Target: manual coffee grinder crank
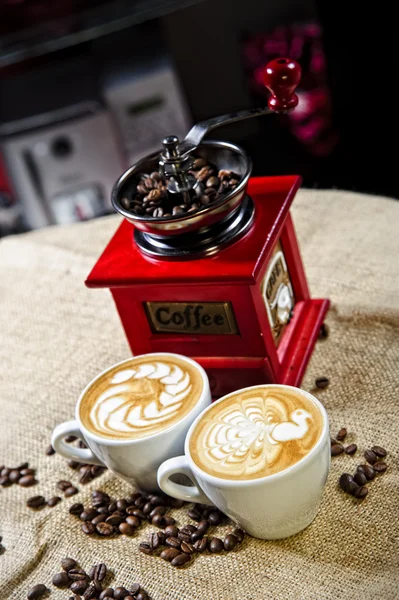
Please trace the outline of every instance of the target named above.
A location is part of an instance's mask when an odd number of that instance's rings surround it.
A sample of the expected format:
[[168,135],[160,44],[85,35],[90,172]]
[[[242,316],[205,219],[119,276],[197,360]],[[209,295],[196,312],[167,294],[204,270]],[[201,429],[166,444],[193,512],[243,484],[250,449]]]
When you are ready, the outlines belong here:
[[[265,69],[265,84],[272,94],[267,108],[251,109],[213,118],[194,126],[181,143],[174,135],[163,139],[163,150],[144,158],[127,170],[115,184],[112,195],[113,207],[125,218],[87,278],[86,285],[93,288],[108,287],[111,291],[133,354],[153,352],[174,352],[192,357],[204,367],[209,377],[214,399],[242,387],[264,383],[299,385],[329,305],[328,299],[311,299],[289,209],[301,181],[299,176],[251,177],[252,161],[240,147],[223,141],[202,141],[209,131],[227,123],[273,113],[287,113],[296,107],[298,99],[294,92],[300,80],[301,70],[295,60],[274,59]],[[207,206],[182,214],[158,217],[136,214],[126,206],[126,198],[134,197],[141,175],[157,171],[165,177],[167,199],[174,205],[190,204],[204,192],[204,185],[191,175],[194,156],[216,165],[217,170],[231,171],[240,176],[238,185]]]

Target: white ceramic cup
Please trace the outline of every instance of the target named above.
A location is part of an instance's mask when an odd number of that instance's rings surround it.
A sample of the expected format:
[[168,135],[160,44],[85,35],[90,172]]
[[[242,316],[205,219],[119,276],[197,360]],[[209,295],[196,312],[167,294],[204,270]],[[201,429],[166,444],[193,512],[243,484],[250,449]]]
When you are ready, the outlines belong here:
[[[117,440],[96,435],[86,428],[80,418],[80,406],[89,387],[111,369],[117,366],[121,366],[130,360],[123,361],[105,370],[90,382],[82,392],[77,403],[75,413],[75,420],[60,424],[54,429],[51,442],[56,452],[66,458],[83,463],[106,466],[114,473],[134,486],[146,491],[160,491],[157,482],[157,470],[161,463],[167,459],[183,452],[185,437],[190,426],[195,419],[211,402],[211,396],[208,378],[203,368],[190,358],[180,355],[169,353],[145,354],[149,361],[155,356],[175,357],[179,360],[189,362],[197,371],[202,380],[203,385],[201,394],[191,411],[171,426],[157,433],[142,438]],[[83,441],[88,447],[87,449],[78,448],[66,443],[65,438],[70,435],[74,435]]]
[[[323,405],[312,395],[302,390],[295,388],[297,392],[306,396],[316,404],[322,416],[323,423],[320,438],[306,456],[290,467],[277,473],[259,479],[243,480],[229,480],[208,474],[197,466],[190,455],[190,439],[204,413],[197,418],[188,431],[185,444],[185,455],[169,459],[161,465],[158,471],[158,484],[165,493],[173,497],[187,501],[214,505],[233,520],[251,536],[262,539],[279,539],[291,536],[306,528],[313,520],[317,512],[327,478],[330,464],[330,441],[328,417]],[[183,474],[192,481],[193,486],[176,483],[176,476]],[[258,388],[274,387],[294,389],[288,385],[271,385],[252,386]],[[219,403],[233,394],[230,394],[218,400]],[[171,480],[172,475],[175,481]]]

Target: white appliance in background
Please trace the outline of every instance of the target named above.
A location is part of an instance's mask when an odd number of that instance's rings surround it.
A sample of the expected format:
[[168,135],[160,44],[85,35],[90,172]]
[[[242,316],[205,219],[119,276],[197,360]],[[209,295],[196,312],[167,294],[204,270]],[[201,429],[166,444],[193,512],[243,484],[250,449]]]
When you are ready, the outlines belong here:
[[11,182],[16,196],[20,201],[28,227],[37,228],[52,224],[64,224],[99,216],[111,211],[110,195],[113,184],[127,166],[116,130],[108,111],[96,103],[91,102],[63,108],[56,111],[1,125],[2,150]]
[[148,154],[160,150],[160,143],[163,137],[172,134],[176,135],[183,139],[191,127],[191,121],[188,107],[180,87],[178,79],[171,63],[167,59],[160,62],[151,62],[145,66],[135,68],[134,64],[122,72],[112,73],[106,77],[103,92],[106,103],[116,119],[123,141],[128,161],[130,165]]

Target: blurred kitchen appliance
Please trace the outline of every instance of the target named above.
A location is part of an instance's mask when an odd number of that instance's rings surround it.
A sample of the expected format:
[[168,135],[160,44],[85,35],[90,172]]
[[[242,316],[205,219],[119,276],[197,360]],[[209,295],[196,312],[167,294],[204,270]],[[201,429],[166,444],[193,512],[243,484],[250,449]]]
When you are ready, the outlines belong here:
[[124,70],[113,69],[105,78],[103,92],[107,105],[114,116],[121,134],[128,163],[132,164],[144,155],[158,150],[160,137],[165,137],[172,132],[179,136],[183,137],[191,126],[188,108],[172,63],[166,58],[161,60],[131,61]]
[[52,224],[64,224],[87,219],[107,213],[110,208],[110,194],[114,180],[125,165],[118,140],[118,135],[108,111],[95,101],[86,101],[77,104],[10,122],[4,123],[0,126],[0,134],[2,142],[2,150],[10,180],[16,196],[20,200],[27,224],[30,228],[37,228]]

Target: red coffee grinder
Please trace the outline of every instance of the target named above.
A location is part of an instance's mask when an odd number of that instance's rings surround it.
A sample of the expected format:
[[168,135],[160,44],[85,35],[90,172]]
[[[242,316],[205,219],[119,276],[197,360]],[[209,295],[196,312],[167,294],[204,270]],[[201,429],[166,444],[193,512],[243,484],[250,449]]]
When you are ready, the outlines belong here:
[[[93,288],[110,288],[133,353],[174,352],[192,357],[204,367],[210,379],[212,392],[215,398],[242,387],[264,383],[299,385],[329,305],[327,299],[311,299],[289,209],[300,183],[300,176],[287,176],[250,178],[252,167],[251,159],[240,147],[223,141],[202,141],[209,131],[227,123],[272,113],[287,113],[299,103],[295,91],[301,76],[300,66],[294,61],[282,58],[273,60],[265,69],[265,84],[272,93],[267,108],[252,109],[214,118],[194,126],[182,143],[174,135],[163,139],[163,150],[144,158],[127,170],[116,183],[112,195],[113,207],[125,218],[88,277],[86,285]],[[198,210],[174,216],[156,217],[134,214],[126,205],[126,198],[132,198],[141,174],[158,171],[166,177],[167,194],[175,205],[192,202],[205,189],[190,173],[194,154],[216,165],[217,169],[232,171],[240,176],[239,185],[218,200]]]

